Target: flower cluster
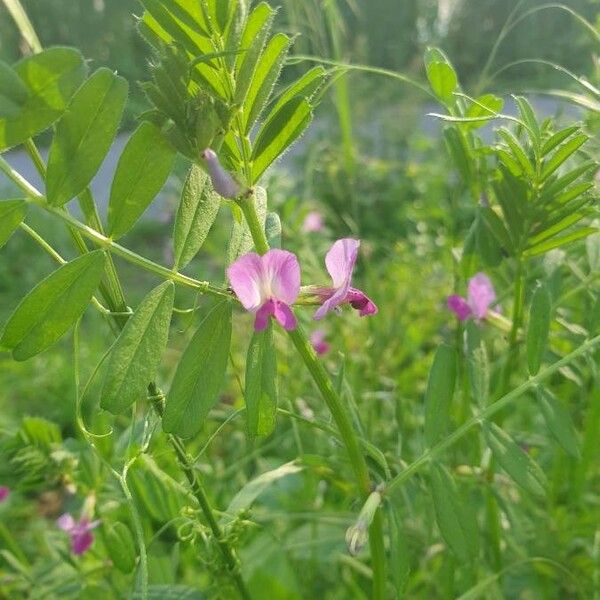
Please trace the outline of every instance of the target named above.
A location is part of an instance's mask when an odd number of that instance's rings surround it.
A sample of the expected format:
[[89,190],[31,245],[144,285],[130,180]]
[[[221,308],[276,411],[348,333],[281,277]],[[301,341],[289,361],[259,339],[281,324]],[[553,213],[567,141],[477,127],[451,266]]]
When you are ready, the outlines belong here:
[[[249,253],[241,257],[228,268],[228,278],[235,293],[244,308],[255,315],[254,330],[259,331],[266,329],[270,317],[274,317],[286,330],[294,330],[298,323],[290,307],[296,302],[300,291],[300,266],[296,255],[285,250],[272,249],[262,256],[255,253]],[[315,320],[319,320],[342,304],[349,304],[363,316],[376,314],[378,310],[373,301],[363,292],[351,286],[353,270],[357,259],[360,241],[347,238],[336,241],[327,254],[325,260],[326,267],[332,279],[332,287],[316,287],[313,292],[322,304],[314,315]]]
[[476,321],[480,321],[486,317],[490,307],[496,301],[496,294],[492,283],[488,276],[483,273],[478,273],[469,280],[467,298],[457,295],[452,295],[447,298],[447,306],[457,317],[461,321],[465,321],[472,316]]

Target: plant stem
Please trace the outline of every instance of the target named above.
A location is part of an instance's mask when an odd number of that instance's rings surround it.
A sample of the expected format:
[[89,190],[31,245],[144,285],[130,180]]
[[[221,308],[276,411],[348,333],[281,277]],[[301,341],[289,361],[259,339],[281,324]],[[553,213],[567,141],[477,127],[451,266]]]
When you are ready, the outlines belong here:
[[540,372],[535,376],[530,378],[512,391],[506,394],[472,417],[443,440],[424,453],[404,470],[388,482],[386,486],[386,492],[391,492],[401,485],[427,464],[465,436],[475,426],[482,423],[520,397],[529,390],[548,378],[561,368],[571,363],[578,358],[590,352],[600,345],[600,334],[586,342],[566,356]]
[[[350,417],[341,399],[335,390],[330,378],[300,326],[288,334],[322,395],[335,421],[349,457],[361,495],[365,501],[372,491],[372,486],[366,461]],[[369,540],[373,570],[373,600],[385,599],[386,575],[385,550],[381,515],[378,509],[369,530]],[[269,245],[258,218],[253,196],[249,196],[238,201],[250,230],[257,252],[264,255],[269,249]]]

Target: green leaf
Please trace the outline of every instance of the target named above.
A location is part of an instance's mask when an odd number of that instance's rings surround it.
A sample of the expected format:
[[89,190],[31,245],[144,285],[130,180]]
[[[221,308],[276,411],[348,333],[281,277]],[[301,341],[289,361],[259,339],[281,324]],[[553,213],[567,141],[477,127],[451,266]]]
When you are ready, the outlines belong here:
[[443,434],[447,426],[449,418],[449,410],[454,393],[457,371],[457,356],[454,348],[445,344],[438,347],[429,375],[428,385],[425,396],[425,436],[428,446],[433,446]]
[[102,163],[115,137],[127,98],[128,88],[127,81],[105,68],[96,71],[83,85],[73,97],[67,110],[58,125],[49,153],[46,185],[48,201],[52,206],[61,206],[82,192],[91,181]]
[[557,398],[548,390],[542,387],[538,387],[536,391],[536,397],[548,429],[555,439],[568,454],[575,458],[580,458],[580,449],[575,427],[570,414],[561,401]]
[[525,97],[519,96],[514,96],[521,118],[527,129],[534,143],[539,143],[541,135],[540,128],[533,109],[531,105]]
[[107,363],[100,404],[104,409],[116,414],[122,413],[135,402],[145,397],[145,391],[148,383],[154,379],[164,351],[167,344],[174,299],[174,284],[168,281],[160,285],[149,293],[140,304],[134,315],[130,318],[113,346]]
[[486,94],[475,99],[475,102],[472,102],[465,115],[467,119],[476,119],[482,116],[481,120],[468,123],[465,124],[466,128],[468,129],[480,127],[485,124],[498,113],[501,112],[504,105],[504,101],[503,99],[492,94]]
[[267,215],[265,225],[265,231],[270,248],[281,248],[282,242],[282,226],[280,218],[278,214],[274,212],[269,212]]
[[499,216],[492,208],[484,206],[479,208],[480,215],[489,230],[503,249],[510,253],[512,253],[514,246],[513,241],[501,218]]
[[[234,219],[229,242],[227,249],[227,264],[229,265],[241,256],[251,251],[254,247],[252,236],[240,210],[236,206],[232,205],[232,211]],[[263,227],[265,226],[267,211],[267,195],[265,189],[261,187],[256,187],[254,193],[254,200],[259,221]]]
[[243,107],[243,118],[246,135],[248,134],[262,112],[271,95],[274,86],[279,77],[284,61],[292,41],[288,36],[282,33],[278,33],[268,42],[255,67],[252,79]]
[[468,374],[472,398],[475,402],[481,406],[485,406],[488,402],[490,381],[490,369],[488,356],[485,344],[481,336],[480,328],[474,321],[470,320],[466,326],[466,354]]
[[528,248],[523,255],[527,258],[546,253],[547,252],[555,248],[561,247],[588,236],[598,231],[597,228],[591,227],[586,227],[577,229],[569,234],[563,236],[555,237]]
[[105,529],[104,540],[107,548],[108,554],[114,566],[123,573],[131,573],[135,567],[136,563],[136,556],[137,556],[135,543],[130,529],[123,522],[116,522],[108,525]]
[[545,156],[561,143],[578,131],[580,131],[580,126],[572,126],[563,129],[559,131],[554,134],[544,143],[542,147],[541,152],[542,157]]
[[534,178],[536,175],[535,167],[529,159],[519,140],[506,128],[499,128],[498,133],[504,140],[510,149],[512,155],[516,160],[520,166],[522,171],[527,174],[530,178]]
[[[72,95],[85,79],[87,68],[82,55],[76,49],[56,47],[23,59],[14,66],[14,70],[21,83],[17,82],[8,72],[5,65],[1,68],[0,85],[3,97],[0,111],[0,151],[22,143],[51,126],[63,113]],[[10,96],[11,106],[7,104],[7,96]]]
[[163,421],[163,428],[165,432],[176,434],[184,438],[192,437],[200,431],[209,412],[216,402],[223,383],[230,349],[232,325],[232,305],[226,301],[219,304],[205,317],[181,358],[167,399]]
[[304,97],[296,96],[275,111],[271,112],[259,130],[252,153],[252,178],[255,183],[270,165],[282,155],[302,134],[312,120],[312,109],[308,101]]
[[30,93],[24,83],[10,66],[0,60],[0,119],[5,118],[9,118],[17,116],[27,101]]
[[19,304],[5,325],[0,345],[11,350],[15,359],[19,361],[25,360],[50,347],[60,339],[84,312],[101,280],[104,270],[105,254],[99,250],[81,256],[59,268],[37,285]]
[[113,239],[117,239],[129,231],[161,190],[172,168],[176,153],[172,146],[164,138],[158,128],[145,121],[134,132],[127,143],[120,157],[111,187],[108,215],[108,232]]
[[0,201],[0,249],[4,246],[14,232],[24,220],[27,212],[27,201],[20,199],[13,200],[4,200]]
[[430,472],[431,491],[435,509],[437,523],[443,538],[460,560],[466,562],[470,562],[476,558],[479,550],[477,525],[474,518],[474,513],[468,509],[459,495],[454,479],[442,465],[433,462]]
[[[200,591],[185,585],[165,584],[156,584],[148,586],[147,600],[207,600],[207,597]],[[133,594],[133,600],[142,600],[143,597],[140,591]]]
[[195,256],[203,245],[216,218],[221,204],[220,196],[213,191],[209,176],[195,163],[191,168],[183,188],[181,198],[176,217],[173,237],[174,245],[175,269],[184,268]]
[[302,472],[303,467],[293,462],[289,462],[273,470],[263,473],[245,485],[235,496],[228,507],[226,512],[230,515],[235,515],[241,511],[249,509],[258,497],[265,491],[284,477]]
[[274,113],[295,97],[299,96],[303,97],[310,102],[313,107],[315,103],[312,99],[322,87],[328,72],[324,68],[319,66],[310,70],[297,80],[286,88],[277,98],[271,112]]
[[236,58],[236,80],[235,103],[240,105],[244,103],[253,78],[257,63],[263,50],[270,31],[275,11],[265,2],[260,2],[253,10],[249,16],[242,34],[240,45],[241,49],[245,51]]
[[446,105],[454,105],[454,98],[453,94],[456,90],[458,86],[458,79],[456,73],[450,64],[446,62],[434,61],[427,65],[426,71],[429,82],[433,91],[440,100]]
[[494,457],[502,468],[517,484],[534,496],[544,496],[547,481],[544,473],[528,454],[505,432],[492,422],[485,427],[486,438]]
[[271,321],[264,331],[254,333],[252,337],[248,351],[246,365],[245,390],[246,415],[248,435],[252,437],[257,436],[269,436],[275,428],[278,399],[277,380],[277,366],[276,355],[273,338],[273,326]]
[[587,135],[583,134],[579,134],[563,144],[557,150],[544,164],[541,175],[541,180],[544,181],[551,175],[570,157],[589,139]]
[[551,322],[552,303],[550,295],[547,288],[544,284],[540,284],[534,292],[530,309],[529,324],[527,332],[527,358],[529,371],[530,375],[537,375],[546,350]]

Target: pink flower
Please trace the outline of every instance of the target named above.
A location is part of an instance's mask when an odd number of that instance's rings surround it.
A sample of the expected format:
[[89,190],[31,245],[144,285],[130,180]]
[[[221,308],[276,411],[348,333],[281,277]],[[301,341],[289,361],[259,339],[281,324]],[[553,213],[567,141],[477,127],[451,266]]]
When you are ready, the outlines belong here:
[[311,335],[310,340],[313,347],[315,351],[318,355],[323,355],[329,352],[331,347],[329,343],[326,340],[326,335],[324,331],[317,329]]
[[305,218],[302,227],[302,232],[307,233],[319,232],[323,230],[324,226],[324,222],[323,217],[321,213],[317,211],[312,211],[307,214]]
[[219,161],[217,154],[211,149],[205,149],[201,154],[201,156],[207,164],[207,168],[215,191],[224,198],[233,199],[241,195],[241,187],[231,174],[222,167]]
[[254,326],[256,331],[263,331],[267,326],[270,315],[274,317],[286,330],[296,329],[297,321],[290,307],[297,299],[300,288],[300,267],[296,257],[292,252],[276,249],[272,249],[262,256],[255,253],[249,253],[241,257],[228,268],[228,276],[234,291],[244,308],[255,314],[255,321]]
[[361,317],[376,314],[379,310],[369,297],[360,290],[351,287],[352,276],[360,245],[360,241],[346,237],[335,242],[327,254],[325,259],[326,267],[333,281],[333,288],[320,288],[317,292],[324,300],[323,304],[316,312],[314,316],[315,320],[320,320],[328,313],[343,303],[349,303],[354,309],[358,310]]
[[91,531],[98,526],[101,521],[96,521],[90,522],[87,518],[83,517],[77,522],[69,513],[64,513],[57,521],[57,526],[64,531],[70,536],[72,554],[81,555],[87,551],[93,543],[94,537]]
[[496,299],[496,295],[491,280],[483,273],[478,273],[469,280],[467,299],[457,295],[448,296],[447,303],[448,308],[455,313],[457,317],[460,321],[464,321],[472,316],[478,321],[485,318],[488,312],[490,306]]
[[0,503],[6,501],[8,497],[10,494],[10,489],[6,486],[0,486]]

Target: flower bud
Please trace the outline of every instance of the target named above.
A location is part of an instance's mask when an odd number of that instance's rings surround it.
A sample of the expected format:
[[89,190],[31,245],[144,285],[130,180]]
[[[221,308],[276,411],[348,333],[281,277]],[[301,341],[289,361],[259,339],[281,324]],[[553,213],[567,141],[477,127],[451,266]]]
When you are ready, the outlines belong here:
[[242,192],[241,187],[231,174],[224,169],[220,163],[217,154],[209,148],[204,150],[201,154],[202,159],[206,162],[208,171],[211,179],[214,190],[222,197],[228,199],[233,199],[239,197]]
[[355,524],[348,529],[345,537],[348,549],[351,555],[355,556],[359,554],[367,543],[369,538],[368,530],[381,503],[382,499],[380,492],[376,491],[371,493],[364,505]]

